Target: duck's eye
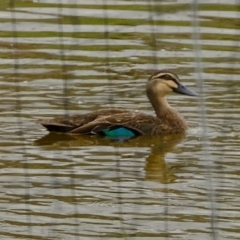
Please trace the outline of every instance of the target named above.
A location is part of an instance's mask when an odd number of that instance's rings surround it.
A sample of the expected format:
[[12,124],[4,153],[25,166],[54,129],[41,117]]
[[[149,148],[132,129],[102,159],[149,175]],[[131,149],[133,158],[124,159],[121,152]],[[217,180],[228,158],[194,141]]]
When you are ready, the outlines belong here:
[[174,82],[175,78],[174,79],[171,75],[167,74],[164,74],[166,75],[162,75],[161,78],[167,80],[173,80]]

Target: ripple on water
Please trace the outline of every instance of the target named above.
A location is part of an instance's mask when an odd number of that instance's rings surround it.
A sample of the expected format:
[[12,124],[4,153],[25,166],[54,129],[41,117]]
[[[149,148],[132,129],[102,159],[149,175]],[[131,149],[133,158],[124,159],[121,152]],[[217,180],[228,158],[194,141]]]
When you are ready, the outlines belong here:
[[[188,120],[190,128],[186,136],[156,137],[141,137],[124,142],[112,141],[104,138],[73,136],[65,134],[49,134],[33,120],[40,118],[48,118],[68,113],[86,113],[95,108],[118,106],[153,114],[152,109],[145,95],[145,83],[151,69],[169,68],[177,72],[184,83],[201,94],[201,89],[195,81],[198,77],[194,70],[196,63],[191,41],[189,37],[192,33],[192,12],[178,10],[179,4],[189,4],[189,1],[163,1],[153,4],[160,6],[177,4],[175,12],[162,14],[153,11],[150,16],[155,24],[153,33],[153,26],[134,22],[134,25],[101,25],[85,24],[73,25],[66,22],[66,16],[95,17],[105,16],[105,10],[101,9],[102,1],[88,0],[88,9],[78,8],[70,9],[68,5],[61,9],[63,38],[56,37],[60,29],[53,19],[60,17],[58,7],[36,8],[33,2],[32,7],[15,9],[17,39],[10,37],[13,29],[13,21],[6,21],[10,17],[9,12],[2,11],[1,15],[6,19],[0,23],[2,34],[1,42],[0,111],[1,136],[0,141],[0,157],[1,239],[24,239],[28,237],[36,239],[99,239],[99,235],[106,239],[118,239],[122,238],[139,239],[211,239],[213,235],[211,227],[212,205],[216,208],[217,230],[222,239],[238,239],[239,231],[239,144],[239,140],[238,61],[236,34],[234,19],[238,19],[236,11],[199,11],[202,28],[199,28],[203,71],[202,72],[204,94],[197,99],[171,94],[168,98],[172,106],[178,109]],[[110,1],[108,3],[108,17],[115,19],[150,20],[148,11],[131,11],[129,6],[149,6],[149,1]],[[236,5],[236,1],[213,0],[219,9],[222,4]],[[126,7],[126,11],[112,9],[110,5]],[[201,119],[202,107],[206,110],[206,119]],[[104,33],[101,40],[93,35],[97,33]],[[61,2],[66,4],[77,3],[69,0]],[[39,3],[57,3],[50,0],[44,1]],[[86,1],[79,0],[77,4],[86,4]],[[210,7],[209,1],[203,0],[200,4],[207,3]],[[157,19],[164,20],[158,26]],[[152,41],[155,33],[158,41]],[[225,16],[232,20],[226,22]],[[168,22],[177,20],[178,24]],[[64,85],[69,88],[64,92]],[[17,42],[20,50],[16,50]],[[14,56],[18,56],[17,62]]]

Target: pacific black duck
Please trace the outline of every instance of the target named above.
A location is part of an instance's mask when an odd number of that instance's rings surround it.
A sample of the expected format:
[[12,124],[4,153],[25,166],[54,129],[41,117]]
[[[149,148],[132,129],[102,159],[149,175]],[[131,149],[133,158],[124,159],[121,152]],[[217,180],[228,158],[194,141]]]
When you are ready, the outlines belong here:
[[187,124],[184,118],[174,109],[170,106],[166,98],[166,95],[172,92],[192,96],[196,96],[197,94],[183,85],[176,74],[168,70],[162,70],[156,72],[152,75],[149,78],[146,85],[146,93],[155,111],[156,116],[149,115],[136,111],[118,108],[96,110],[96,111],[81,115],[65,116],[48,120],[38,121],[41,124],[49,131],[62,132],[75,134],[104,135],[110,137],[116,137],[120,136],[125,137],[131,137],[139,135],[155,135],[179,133],[185,132],[187,128]]

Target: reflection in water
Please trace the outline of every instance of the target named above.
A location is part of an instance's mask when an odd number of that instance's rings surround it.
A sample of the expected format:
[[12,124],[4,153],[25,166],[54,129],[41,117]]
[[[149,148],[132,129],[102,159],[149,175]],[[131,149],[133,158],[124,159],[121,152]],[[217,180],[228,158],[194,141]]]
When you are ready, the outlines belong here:
[[146,180],[157,181],[161,182],[162,183],[172,183],[176,180],[176,176],[174,174],[173,170],[173,166],[170,167],[166,162],[165,159],[166,154],[174,149],[174,147],[184,139],[185,135],[186,134],[180,134],[176,135],[172,135],[161,137],[160,135],[151,150],[151,154],[147,157],[146,169]]
[[177,144],[181,142],[184,138],[186,134],[178,134],[158,136],[142,136],[122,142],[114,140],[111,141],[110,139],[98,136],[89,136],[68,134],[64,134],[60,133],[51,132],[34,142],[39,146],[46,146],[53,145],[56,147],[71,147],[75,146],[84,147],[84,146],[91,147],[98,147],[96,146],[107,147],[112,146],[116,148],[120,148],[129,149],[131,154],[132,149],[150,148],[150,154],[146,157],[145,176],[145,180],[154,181],[164,183],[173,183],[176,178],[172,171],[173,167],[168,167],[168,165],[165,161],[165,157],[167,153],[172,151]]

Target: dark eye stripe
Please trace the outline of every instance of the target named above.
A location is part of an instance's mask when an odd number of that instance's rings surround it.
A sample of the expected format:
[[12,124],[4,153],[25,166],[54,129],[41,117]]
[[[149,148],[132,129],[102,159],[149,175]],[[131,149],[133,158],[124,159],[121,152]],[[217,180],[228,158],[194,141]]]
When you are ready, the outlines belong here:
[[169,74],[164,74],[166,75],[160,75],[159,77],[166,80],[171,80],[175,82],[176,80],[173,76]]
[[155,73],[149,77],[148,81],[156,80],[160,79],[168,81],[166,80],[169,80],[174,81],[177,85],[179,81],[179,80],[177,75],[173,73],[166,71],[159,71]]

